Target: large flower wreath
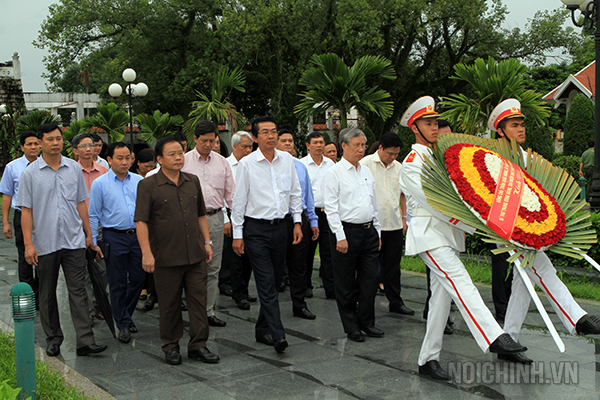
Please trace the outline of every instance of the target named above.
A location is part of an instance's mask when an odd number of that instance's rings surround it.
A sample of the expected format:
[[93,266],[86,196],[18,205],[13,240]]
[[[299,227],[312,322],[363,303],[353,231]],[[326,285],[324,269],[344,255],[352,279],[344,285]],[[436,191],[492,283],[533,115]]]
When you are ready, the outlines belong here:
[[[580,259],[597,239],[588,219],[590,212],[580,213],[586,202],[575,202],[580,190],[574,179],[567,173],[535,153],[528,152],[525,157],[516,142],[501,141],[458,134],[447,134],[440,137],[433,150],[434,157],[425,159],[428,167],[423,169],[423,187],[429,202],[435,209],[474,227],[485,237],[483,241],[505,245],[493,251],[497,253],[514,250],[515,254],[509,260],[523,256],[526,266],[528,258],[534,255],[536,250],[548,250]],[[501,203],[502,198],[507,203],[513,203],[515,214],[507,233],[492,223],[493,203]],[[514,181],[519,181],[518,197],[510,193],[499,199],[505,187],[499,187],[509,168],[511,172],[510,179],[503,180],[512,190]],[[503,217],[506,206],[502,210]],[[494,218],[498,215],[497,209]]]

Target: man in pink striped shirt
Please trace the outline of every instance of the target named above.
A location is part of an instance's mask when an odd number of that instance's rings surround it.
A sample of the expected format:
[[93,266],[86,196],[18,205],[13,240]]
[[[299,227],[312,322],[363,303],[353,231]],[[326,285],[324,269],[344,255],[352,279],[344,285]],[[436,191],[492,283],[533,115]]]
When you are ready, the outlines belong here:
[[216,317],[214,312],[214,308],[218,291],[218,277],[221,264],[224,233],[231,233],[231,224],[224,210],[224,203],[233,204],[233,195],[235,191],[233,176],[229,162],[219,154],[212,151],[217,135],[217,128],[211,121],[201,121],[196,124],[194,131],[195,148],[185,154],[185,162],[182,171],[194,174],[199,178],[205,203],[214,255],[212,261],[208,263],[207,290],[207,314],[209,326],[224,327],[226,322]]

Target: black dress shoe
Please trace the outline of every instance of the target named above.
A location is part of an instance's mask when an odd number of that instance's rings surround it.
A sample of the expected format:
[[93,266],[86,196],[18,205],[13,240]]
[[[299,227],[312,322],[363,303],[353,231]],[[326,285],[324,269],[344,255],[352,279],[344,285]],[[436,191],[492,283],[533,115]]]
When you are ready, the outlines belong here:
[[153,309],[155,305],[157,300],[156,296],[155,296],[151,294],[151,295],[148,296],[148,298],[144,304],[141,310],[147,312]]
[[106,350],[107,349],[107,345],[98,345],[94,343],[84,347],[78,348],[76,351],[78,356],[86,356],[92,354],[97,354],[102,352]]
[[59,355],[60,353],[60,345],[56,343],[52,343],[47,346],[46,351],[47,355],[51,357],[55,357]]
[[268,346],[273,346],[274,344],[271,334],[267,334],[265,335],[259,335],[255,336],[256,342],[264,344]]
[[498,359],[512,362],[516,363],[527,364],[532,364],[533,360],[525,356],[521,353],[507,354],[499,353],[498,355]]
[[181,311],[188,311],[188,308],[186,303],[182,300],[181,301]]
[[216,316],[210,316],[207,318],[210,326],[217,327],[222,327],[226,326],[226,322],[217,318]]
[[313,298],[313,290],[311,288],[307,288],[304,294],[304,297],[307,298]]
[[244,299],[237,303],[237,307],[242,310],[250,310],[250,305],[248,301]]
[[508,333],[503,333],[489,346],[489,351],[493,353],[501,353],[510,354],[519,353],[527,351],[527,347],[521,345],[514,341]]
[[223,295],[230,297],[232,297],[233,293],[231,288],[225,288],[220,290],[220,294]]
[[165,360],[167,364],[174,365],[178,365],[182,364],[182,359],[179,346],[178,345],[166,352],[165,356]]
[[276,352],[280,354],[283,353],[288,346],[288,342],[283,338],[277,340],[273,343],[274,349],[275,347]]
[[133,333],[138,333],[139,331],[136,325],[132,322],[129,328],[130,332]]
[[252,303],[257,301],[257,297],[255,296],[251,296],[249,295],[246,299],[247,301]]
[[311,320],[313,320],[317,317],[305,307],[306,308],[304,308],[300,310],[294,310],[293,312],[293,316],[301,318]]
[[205,363],[217,363],[221,360],[219,356],[210,352],[206,346],[198,350],[188,351],[188,357],[189,359],[201,361]]
[[355,331],[347,334],[348,339],[357,342],[364,342],[365,340],[365,336],[363,333],[359,331]]
[[145,294],[141,295],[140,294],[139,299],[140,301],[144,301],[148,299],[146,298],[149,297]]
[[446,325],[444,329],[444,334],[447,335],[452,335],[454,331],[454,329],[452,325],[451,326],[450,321],[447,321]]
[[384,336],[384,332],[381,330],[377,328],[373,327],[366,327],[368,328],[363,328],[361,329],[367,336],[372,337],[379,338]]
[[448,374],[441,366],[437,360],[431,360],[424,365],[419,367],[419,374],[429,376],[436,380],[449,380],[450,378]]
[[119,331],[118,340],[123,343],[128,343],[132,340],[131,339],[130,329],[126,328],[124,329],[122,329]]
[[595,316],[587,314],[578,321],[576,325],[576,330],[577,334],[581,335],[592,334],[600,334],[600,319]]
[[415,311],[409,308],[404,304],[398,303],[391,303],[389,306],[389,312],[394,313],[396,313],[404,315],[414,315]]
[[286,286],[285,282],[282,281],[280,285],[279,285],[277,289],[280,293],[285,291]]

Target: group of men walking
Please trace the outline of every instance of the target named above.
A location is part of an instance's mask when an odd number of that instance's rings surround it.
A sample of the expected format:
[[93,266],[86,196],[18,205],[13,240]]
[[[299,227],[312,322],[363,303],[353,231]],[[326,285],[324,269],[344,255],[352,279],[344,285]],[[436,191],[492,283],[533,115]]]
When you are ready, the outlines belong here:
[[[73,322],[77,335],[77,354],[81,356],[103,352],[108,346],[95,344],[89,316],[90,305],[86,289],[86,248],[92,249],[97,260],[106,259],[106,275],[119,340],[127,344],[138,330],[132,318],[147,273],[153,273],[159,305],[159,331],[167,364],[182,364],[179,340],[183,337],[182,294],[185,288],[190,324],[187,358],[215,364],[220,358],[206,347],[210,327],[226,327],[226,323],[215,315],[220,276],[228,276],[231,294],[239,309],[248,310],[257,299],[247,291],[252,271],[261,305],[255,328],[255,339],[281,353],[288,347],[277,294],[287,269],[293,316],[310,320],[318,318],[308,307],[312,292],[313,259],[318,246],[321,261],[320,274],[326,298],[336,301],[343,329],[350,341],[363,342],[368,337],[384,337],[384,332],[375,326],[375,297],[380,286],[389,300],[389,312],[412,315],[401,296],[400,261],[403,253],[420,256],[430,271],[431,292],[427,318],[427,329],[418,361],[420,373],[436,379],[449,379],[439,362],[442,338],[453,300],[482,351],[498,352],[500,359],[530,364],[518,339],[529,301],[521,279],[516,273],[511,286],[496,277],[493,291],[505,300],[505,307],[494,317],[482,299],[457,254],[464,249],[464,232],[472,233],[474,229],[431,208],[421,187],[421,170],[439,134],[434,100],[424,96],[411,105],[400,122],[415,134],[416,143],[402,165],[396,159],[402,147],[396,133],[382,134],[376,152],[365,157],[366,135],[358,128],[346,128],[338,134],[343,157],[337,163],[326,156],[328,145],[321,133],[314,132],[305,137],[309,155],[299,160],[294,157],[294,133],[279,129],[273,117],[258,117],[252,123],[250,133],[242,131],[232,136],[233,154],[227,159],[214,151],[219,129],[207,120],[196,124],[193,135],[196,146],[186,154],[187,143],[174,136],[159,140],[154,149],[160,167],[143,177],[129,172],[134,156],[125,142],[111,143],[107,153],[108,169],[98,163],[93,136],[84,133],[72,140],[78,163],[62,155],[62,131],[55,125],[43,125],[37,133],[29,132],[20,137],[24,156],[8,165],[2,179],[4,235],[12,236],[8,215],[10,204],[15,211],[14,225],[19,257],[19,278],[32,286],[40,302],[40,314],[50,356],[59,355],[63,336],[58,317],[56,286],[61,264],[66,279]],[[600,333],[600,320],[581,310],[559,278],[548,258],[540,251],[528,276],[547,292],[563,323],[571,333]],[[520,105],[512,98],[498,105],[490,118],[490,126],[503,138],[524,142],[525,130]],[[495,276],[506,276],[506,260],[494,260]],[[497,321],[500,313],[505,320],[504,330]]]

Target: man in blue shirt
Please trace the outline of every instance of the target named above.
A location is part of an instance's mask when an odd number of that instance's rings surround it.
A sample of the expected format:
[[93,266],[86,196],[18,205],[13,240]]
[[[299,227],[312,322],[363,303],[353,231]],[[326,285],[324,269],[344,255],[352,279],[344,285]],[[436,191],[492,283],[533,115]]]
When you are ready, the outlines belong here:
[[41,143],[42,155],[22,172],[16,204],[22,208],[22,226],[26,261],[35,266],[39,278],[40,318],[46,337],[47,346],[46,353],[50,356],[58,356],[64,337],[60,324],[56,292],[60,266],[62,265],[68,291],[71,316],[76,333],[77,355],[82,356],[103,352],[108,346],[96,344],[88,316],[88,301],[85,290],[85,280],[86,262],[85,249],[93,245],[86,204],[88,194],[81,168],[78,163],[61,155],[63,144],[62,132],[56,124],[45,124],[38,129],[38,137]]
[[135,210],[138,183],[144,178],[139,175],[128,172],[131,162],[131,153],[128,146],[123,142],[117,142],[109,145],[107,153],[107,160],[111,168],[107,173],[93,181],[90,192],[90,221],[95,250],[102,255],[97,243],[98,225],[102,225],[103,239],[109,246],[106,262],[107,274],[109,283],[112,311],[119,333],[118,340],[124,343],[129,343],[131,339],[131,333],[137,333],[137,328],[131,318],[136,306],[138,297],[145,280],[145,273],[142,267],[142,255],[136,234],[136,227],[133,219]]
[[18,250],[18,269],[19,281],[29,284],[35,293],[36,302],[39,302],[38,295],[38,279],[32,266],[26,262],[24,254],[25,250],[21,225],[21,210],[16,204],[19,182],[22,173],[28,165],[37,159],[40,151],[40,146],[36,131],[26,131],[21,134],[20,139],[21,149],[24,155],[21,157],[11,162],[6,166],[0,182],[0,193],[2,193],[3,231],[6,238],[11,239],[13,235],[9,221],[9,214],[11,206],[14,211],[14,218],[13,218],[15,242]]
[[[293,222],[291,218],[288,218],[288,244],[286,254],[286,261],[290,283],[290,293],[293,305],[293,315],[297,317],[311,320],[317,317],[307,308],[307,304],[304,297],[307,287],[306,271],[307,269],[307,257],[310,240],[315,241],[319,237],[318,219],[315,213],[313,193],[310,179],[307,168],[300,160],[294,158],[294,163],[302,191],[302,228],[303,238],[298,244],[292,245],[293,235],[292,237]],[[289,152],[291,154],[294,148],[294,138],[292,132],[288,130],[283,129],[279,131],[278,139],[277,150]]]

